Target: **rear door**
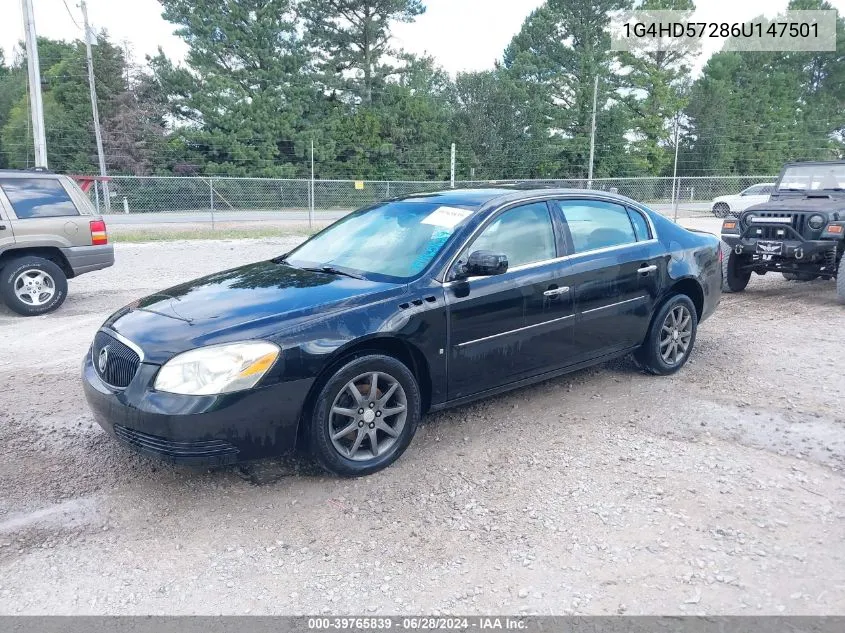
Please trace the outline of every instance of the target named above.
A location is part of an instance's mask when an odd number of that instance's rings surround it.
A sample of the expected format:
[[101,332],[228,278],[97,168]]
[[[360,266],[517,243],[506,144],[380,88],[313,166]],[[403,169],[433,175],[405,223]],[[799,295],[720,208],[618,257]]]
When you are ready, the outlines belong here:
[[14,245],[15,241],[12,222],[10,221],[11,211],[4,196],[0,192],[0,253]]
[[610,201],[594,200],[560,200],[556,205],[566,225],[571,252],[568,275],[577,315],[574,327],[574,352],[579,361],[593,359],[641,344],[645,337],[666,270],[667,261],[646,217],[638,211]]
[[34,175],[22,177],[12,176],[0,177],[0,193],[4,198],[3,202],[11,210],[16,242],[18,246],[35,246],[46,245],[67,247],[90,243],[89,218],[80,216],[77,206],[60,180],[54,177],[42,177]]

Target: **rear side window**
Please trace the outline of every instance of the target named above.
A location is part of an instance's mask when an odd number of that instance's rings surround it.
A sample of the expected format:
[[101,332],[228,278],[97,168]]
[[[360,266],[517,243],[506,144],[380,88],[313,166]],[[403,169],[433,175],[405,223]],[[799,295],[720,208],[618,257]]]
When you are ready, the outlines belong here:
[[574,250],[577,253],[638,242],[627,208],[623,206],[608,202],[586,200],[570,201],[559,201],[560,208],[563,213],[571,234]]
[[79,215],[75,205],[62,184],[58,180],[41,178],[0,179],[0,186],[10,202],[17,218],[22,219],[69,216],[75,216]]
[[645,241],[651,238],[650,230],[646,221],[642,214],[632,209],[628,209],[628,214],[636,235],[637,241]]

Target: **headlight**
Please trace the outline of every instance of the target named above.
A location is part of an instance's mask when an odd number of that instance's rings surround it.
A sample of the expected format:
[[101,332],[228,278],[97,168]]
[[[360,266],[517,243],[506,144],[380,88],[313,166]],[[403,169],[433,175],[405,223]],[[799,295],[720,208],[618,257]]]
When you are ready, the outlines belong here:
[[249,341],[198,348],[178,355],[166,363],[159,371],[154,384],[156,390],[172,393],[188,395],[204,395],[228,393],[253,388],[266,373],[277,359],[281,351],[277,345],[262,341]]
[[743,219],[744,223],[747,225],[751,223],[753,218],[755,217],[755,213],[746,213]]
[[825,217],[819,214],[815,214],[810,216],[808,220],[808,224],[812,229],[817,230],[821,229],[825,226],[827,222]]

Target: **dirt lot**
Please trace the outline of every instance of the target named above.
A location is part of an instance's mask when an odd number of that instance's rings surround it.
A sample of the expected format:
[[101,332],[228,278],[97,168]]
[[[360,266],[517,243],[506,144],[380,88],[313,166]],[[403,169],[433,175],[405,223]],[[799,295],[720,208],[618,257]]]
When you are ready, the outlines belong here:
[[845,416],[842,405],[841,335],[845,308],[835,302],[833,282],[789,283],[777,277],[754,278],[746,294],[725,297],[717,315],[702,325],[693,359],[681,373],[668,379],[644,376],[623,360],[427,418],[407,454],[392,468],[362,480],[336,480],[318,473],[304,459],[258,465],[259,486],[235,470],[200,474],[144,459],[115,444],[91,419],[79,385],[79,364],[98,326],[111,311],[145,293],[200,274],[284,252],[292,239],[118,245],[116,267],[71,281],[69,300],[57,314],[25,320],[0,307],[0,443],[6,456],[0,463],[0,613],[137,614],[216,613],[572,613],[845,614]]

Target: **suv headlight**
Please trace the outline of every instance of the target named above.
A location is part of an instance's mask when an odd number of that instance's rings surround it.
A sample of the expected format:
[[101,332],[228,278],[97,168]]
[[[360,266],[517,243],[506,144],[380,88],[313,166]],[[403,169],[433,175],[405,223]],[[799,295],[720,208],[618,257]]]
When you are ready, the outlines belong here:
[[827,223],[826,218],[820,214],[815,214],[810,216],[807,221],[809,226],[814,230],[818,230],[824,227]]
[[263,341],[249,341],[244,342],[202,347],[179,354],[164,364],[159,371],[153,387],[159,391],[187,395],[204,395],[228,393],[253,388],[274,364],[281,352],[280,348],[275,344]]

